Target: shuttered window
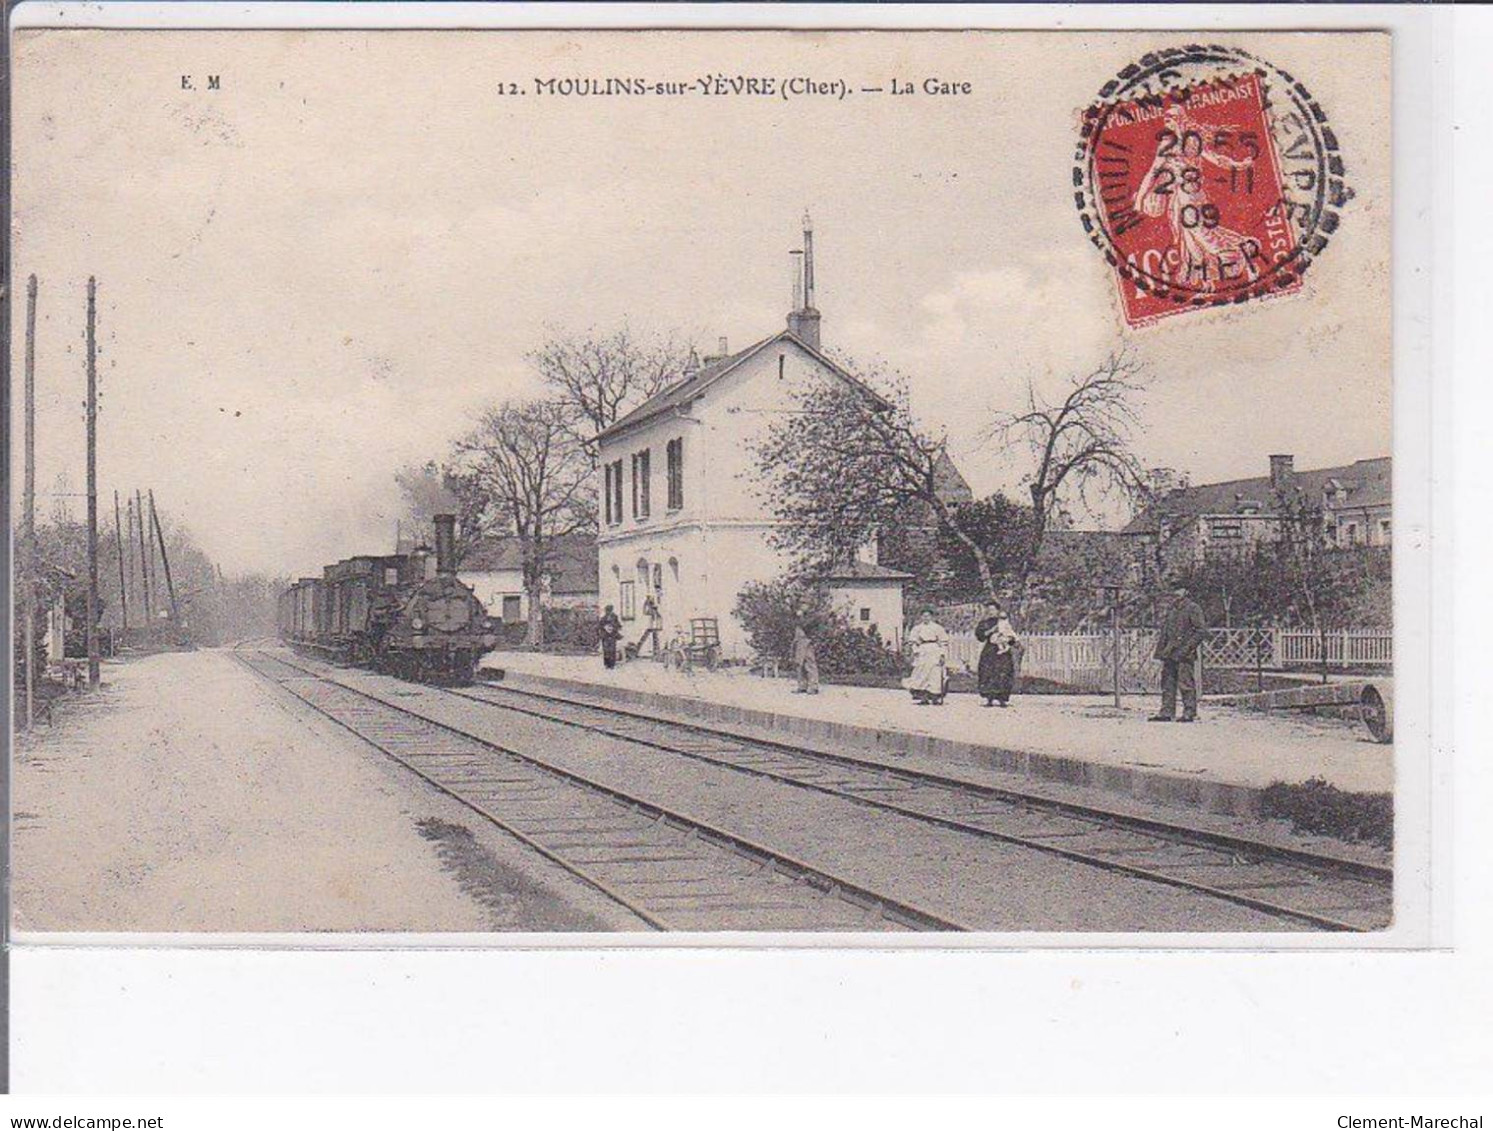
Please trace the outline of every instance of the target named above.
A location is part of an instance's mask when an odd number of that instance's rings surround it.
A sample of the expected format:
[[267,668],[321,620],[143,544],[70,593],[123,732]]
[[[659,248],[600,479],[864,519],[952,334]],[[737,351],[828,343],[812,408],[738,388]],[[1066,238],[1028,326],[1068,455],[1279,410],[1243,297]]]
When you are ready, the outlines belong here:
[[683,442],[681,437],[668,441],[666,449],[667,479],[667,507],[672,511],[683,507]]
[[639,519],[648,518],[650,511],[651,449],[645,449],[632,455],[632,504],[634,517]]
[[605,469],[606,475],[605,489],[606,499],[606,521],[613,525],[620,524],[623,517],[622,461],[619,459],[606,465]]

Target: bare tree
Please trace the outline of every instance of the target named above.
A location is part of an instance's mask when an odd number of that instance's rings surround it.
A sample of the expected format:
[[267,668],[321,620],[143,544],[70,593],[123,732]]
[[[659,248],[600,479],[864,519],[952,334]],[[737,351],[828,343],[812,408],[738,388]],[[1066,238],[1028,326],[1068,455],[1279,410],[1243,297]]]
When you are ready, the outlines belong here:
[[527,357],[544,381],[575,410],[573,425],[574,438],[585,446],[594,464],[595,454],[594,436],[651,396],[684,377],[692,351],[689,344],[670,337],[651,339],[637,337],[626,324],[606,334],[591,330],[579,335],[551,329],[549,340]]
[[1118,493],[1134,501],[1147,498],[1147,484],[1143,467],[1131,450],[1132,437],[1138,428],[1137,402],[1147,386],[1140,362],[1123,351],[1111,354],[1091,372],[1073,377],[1065,398],[1055,403],[1039,395],[1030,381],[1025,411],[997,413],[987,435],[992,441],[1008,446],[1026,446],[1037,464],[1025,484],[1032,503],[1032,535],[1020,579],[1022,588],[1036,563],[1051,518],[1059,502],[1071,492],[1087,505],[1102,496]]
[[958,506],[942,492],[940,468],[947,458],[945,438],[922,431],[913,418],[905,380],[877,370],[862,383],[828,376],[798,388],[793,406],[783,418],[773,421],[754,443],[759,491],[780,521],[772,537],[775,544],[792,554],[796,572],[811,577],[848,560],[879,531],[905,520],[910,510],[928,513],[939,530],[970,553],[987,594],[997,592],[997,579],[988,547],[966,527]]
[[554,540],[567,534],[595,528],[594,474],[588,455],[576,438],[576,410],[563,400],[544,400],[505,401],[485,411],[473,432],[456,444],[454,463],[486,500],[491,528],[515,535],[520,544],[523,581],[529,604],[527,643],[535,647],[543,641],[543,588]]

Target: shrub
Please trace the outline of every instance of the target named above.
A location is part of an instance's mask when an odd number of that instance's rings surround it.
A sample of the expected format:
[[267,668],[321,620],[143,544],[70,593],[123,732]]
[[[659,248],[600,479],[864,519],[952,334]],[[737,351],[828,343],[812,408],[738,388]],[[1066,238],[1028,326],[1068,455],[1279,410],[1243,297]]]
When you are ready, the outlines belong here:
[[596,650],[600,643],[599,615],[593,610],[585,608],[553,607],[544,609],[543,620],[543,637],[545,650],[583,652]]
[[739,593],[734,612],[743,625],[752,649],[761,655],[775,657],[786,664],[792,661],[795,628],[801,623],[814,644],[821,675],[899,675],[903,669],[902,657],[888,648],[874,628],[869,633],[856,627],[833,606],[829,593],[822,588],[788,580],[749,584]]
[[1326,834],[1343,840],[1372,843],[1386,848],[1393,846],[1393,800],[1391,795],[1342,791],[1319,776],[1299,784],[1273,783],[1266,788],[1261,797],[1261,816],[1287,819],[1296,831],[1311,834]]

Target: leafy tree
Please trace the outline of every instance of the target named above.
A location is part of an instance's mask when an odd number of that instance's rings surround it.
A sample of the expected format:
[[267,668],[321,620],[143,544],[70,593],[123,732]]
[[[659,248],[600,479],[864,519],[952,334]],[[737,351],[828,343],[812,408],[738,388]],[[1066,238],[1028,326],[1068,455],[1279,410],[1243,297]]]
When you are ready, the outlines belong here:
[[913,417],[905,379],[875,369],[862,381],[829,376],[804,383],[794,391],[792,409],[771,424],[754,443],[758,490],[779,521],[771,540],[793,557],[795,573],[810,578],[853,558],[857,551],[881,531],[895,529],[910,514],[926,515],[939,537],[950,537],[970,556],[985,593],[996,592],[997,574],[988,551],[965,527],[958,504],[941,491],[941,465],[947,460],[945,439],[922,430]]

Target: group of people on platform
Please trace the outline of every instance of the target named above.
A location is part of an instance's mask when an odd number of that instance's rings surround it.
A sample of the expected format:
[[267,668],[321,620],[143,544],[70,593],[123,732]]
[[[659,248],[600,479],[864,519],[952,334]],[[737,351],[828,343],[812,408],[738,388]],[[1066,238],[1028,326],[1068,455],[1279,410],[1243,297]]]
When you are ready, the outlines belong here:
[[[1003,606],[999,601],[991,600],[986,603],[982,617],[975,626],[974,635],[982,645],[977,672],[977,692],[984,700],[984,706],[1008,707],[1015,681],[1015,650],[1019,644],[1019,639]],[[913,670],[903,684],[918,705],[942,705],[948,690],[949,674],[948,670],[949,632],[936,621],[933,609],[924,609],[918,622],[907,634],[912,650]]]
[[[1161,662],[1161,707],[1149,721],[1192,722],[1197,718],[1198,695],[1194,664],[1207,633],[1206,616],[1180,580],[1170,584],[1172,597],[1159,626],[1154,658]],[[976,674],[976,689],[985,707],[1008,708],[1014,688],[1020,639],[1001,601],[987,600],[981,618],[974,626],[974,636],[982,646]],[[903,685],[918,705],[942,705],[948,692],[950,633],[936,620],[934,609],[927,607],[907,635],[913,666]],[[797,678],[795,693],[818,695],[819,675],[816,648],[804,624],[795,625],[791,659]],[[623,625],[610,604],[599,622],[604,666],[614,668]],[[1183,704],[1180,718],[1176,713],[1178,696]]]

